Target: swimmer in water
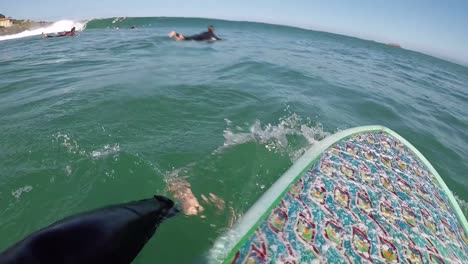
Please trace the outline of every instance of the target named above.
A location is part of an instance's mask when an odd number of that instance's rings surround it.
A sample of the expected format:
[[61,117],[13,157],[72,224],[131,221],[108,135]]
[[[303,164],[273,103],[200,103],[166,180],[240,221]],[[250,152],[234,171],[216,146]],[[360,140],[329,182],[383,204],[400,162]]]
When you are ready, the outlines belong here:
[[215,28],[211,24],[208,28],[208,31],[198,34],[190,36],[185,36],[174,31],[171,32],[167,35],[171,38],[175,38],[178,41],[188,40],[203,41],[209,41],[222,40],[218,36],[214,34]]

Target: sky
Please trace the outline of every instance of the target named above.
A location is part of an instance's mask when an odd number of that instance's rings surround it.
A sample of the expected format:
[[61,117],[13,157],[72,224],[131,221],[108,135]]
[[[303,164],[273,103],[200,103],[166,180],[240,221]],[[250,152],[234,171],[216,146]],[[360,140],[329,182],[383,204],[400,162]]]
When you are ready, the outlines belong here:
[[54,21],[62,19],[78,19],[101,18],[120,16],[153,16],[200,17],[262,22],[295,26],[310,29],[330,32],[382,42],[396,42],[407,48],[468,65],[468,0],[330,0],[326,1],[306,0],[237,0],[231,1],[209,0],[186,1],[178,0],[167,1],[153,0],[80,0],[76,1],[60,0],[17,0],[11,1],[1,0],[0,7],[0,13],[16,18],[26,18],[36,20]]

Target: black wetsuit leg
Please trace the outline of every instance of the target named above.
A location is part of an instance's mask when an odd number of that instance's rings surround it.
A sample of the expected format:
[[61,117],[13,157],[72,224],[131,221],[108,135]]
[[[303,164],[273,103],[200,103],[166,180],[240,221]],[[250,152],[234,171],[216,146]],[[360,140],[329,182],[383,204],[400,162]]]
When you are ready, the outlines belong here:
[[111,263],[126,264],[131,263],[155,232],[159,224],[166,218],[171,216],[176,210],[172,201],[162,196],[155,196],[154,198],[106,207],[66,218],[29,236],[15,245],[0,254],[0,264],[21,263],[35,264],[44,263],[48,264],[63,263],[77,264],[92,263]]

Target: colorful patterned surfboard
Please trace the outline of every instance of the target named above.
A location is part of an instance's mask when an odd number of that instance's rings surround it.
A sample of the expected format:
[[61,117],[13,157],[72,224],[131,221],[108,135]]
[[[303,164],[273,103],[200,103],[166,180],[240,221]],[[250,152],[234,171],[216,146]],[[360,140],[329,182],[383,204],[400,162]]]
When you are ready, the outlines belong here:
[[254,205],[234,228],[216,242],[209,260],[214,263],[362,263],[468,263],[467,221],[453,195],[434,168],[415,147],[390,129],[379,126],[367,126],[342,131],[323,140],[305,153]]

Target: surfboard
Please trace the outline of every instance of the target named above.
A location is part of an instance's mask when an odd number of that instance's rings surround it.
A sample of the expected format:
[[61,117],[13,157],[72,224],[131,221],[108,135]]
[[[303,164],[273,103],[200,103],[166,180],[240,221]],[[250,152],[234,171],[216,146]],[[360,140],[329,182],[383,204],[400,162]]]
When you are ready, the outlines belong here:
[[342,131],[324,139],[310,149],[285,173],[279,178],[230,231],[218,239],[210,253],[210,262],[216,263],[355,263],[462,263],[468,259],[467,221],[452,193],[429,161],[409,142],[390,129],[380,126],[365,126]]

